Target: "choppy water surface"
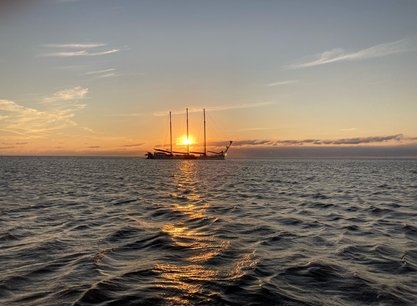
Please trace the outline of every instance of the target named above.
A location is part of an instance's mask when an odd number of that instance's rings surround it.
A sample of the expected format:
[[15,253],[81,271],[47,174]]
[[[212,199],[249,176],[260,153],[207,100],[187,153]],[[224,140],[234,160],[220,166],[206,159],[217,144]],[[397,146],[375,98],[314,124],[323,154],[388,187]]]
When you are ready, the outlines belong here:
[[179,305],[195,304],[330,305],[415,305],[417,297],[417,160],[290,160],[156,161],[129,158],[18,158],[0,157],[0,304],[43,305],[84,305],[100,303],[104,305],[154,304]]

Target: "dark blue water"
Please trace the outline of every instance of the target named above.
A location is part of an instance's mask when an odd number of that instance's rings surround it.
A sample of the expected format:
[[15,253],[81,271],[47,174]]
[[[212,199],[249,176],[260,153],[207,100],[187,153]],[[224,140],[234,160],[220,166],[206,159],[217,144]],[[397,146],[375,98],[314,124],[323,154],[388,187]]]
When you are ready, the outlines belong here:
[[135,305],[139,304],[170,305],[223,304],[232,305],[413,305],[417,302],[417,160],[265,160],[187,161],[165,161],[124,158],[23,158],[2,157],[0,164],[0,304],[9,305]]

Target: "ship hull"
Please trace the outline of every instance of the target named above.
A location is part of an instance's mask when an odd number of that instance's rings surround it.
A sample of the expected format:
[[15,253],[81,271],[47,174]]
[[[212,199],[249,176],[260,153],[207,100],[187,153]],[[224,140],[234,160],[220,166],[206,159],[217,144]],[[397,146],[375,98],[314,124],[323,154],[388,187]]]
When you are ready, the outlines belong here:
[[226,159],[224,154],[213,155],[199,156],[191,154],[178,155],[170,154],[164,154],[159,153],[159,154],[149,152],[145,155],[147,159],[168,160],[222,160]]

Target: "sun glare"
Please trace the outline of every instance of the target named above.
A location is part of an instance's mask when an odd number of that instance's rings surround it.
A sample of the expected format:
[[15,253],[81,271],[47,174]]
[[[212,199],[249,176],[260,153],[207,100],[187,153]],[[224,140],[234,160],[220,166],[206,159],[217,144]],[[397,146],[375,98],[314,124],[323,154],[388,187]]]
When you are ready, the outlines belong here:
[[193,138],[194,137],[189,136],[187,139],[187,136],[182,136],[177,143],[181,145],[190,145],[194,143]]

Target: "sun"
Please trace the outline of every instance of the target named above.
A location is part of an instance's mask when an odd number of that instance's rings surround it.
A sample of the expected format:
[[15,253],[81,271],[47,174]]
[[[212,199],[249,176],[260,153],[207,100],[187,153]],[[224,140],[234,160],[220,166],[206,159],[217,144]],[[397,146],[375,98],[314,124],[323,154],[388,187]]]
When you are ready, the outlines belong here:
[[185,136],[180,137],[179,141],[177,141],[177,144],[184,145],[184,146],[187,145],[192,145],[194,142],[194,140],[192,136],[189,136],[187,139],[187,136],[183,135]]

